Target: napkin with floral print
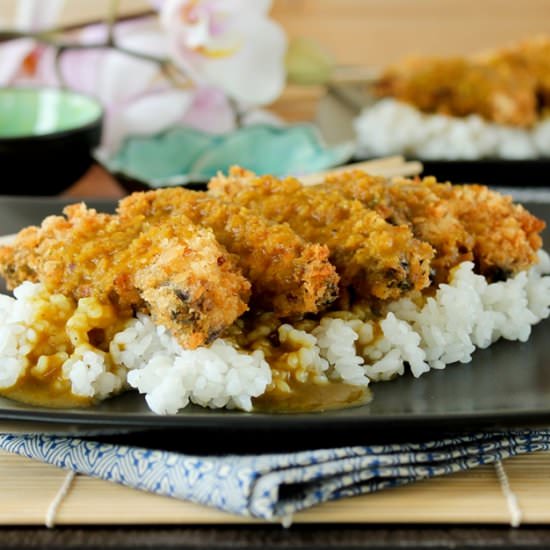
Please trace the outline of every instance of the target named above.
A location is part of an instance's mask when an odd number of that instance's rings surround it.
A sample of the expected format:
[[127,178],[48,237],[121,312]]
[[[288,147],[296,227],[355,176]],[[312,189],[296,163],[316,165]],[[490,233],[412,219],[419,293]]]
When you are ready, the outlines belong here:
[[267,520],[288,520],[294,512],[327,501],[381,490],[502,460],[515,455],[550,449],[550,429],[501,431],[471,434],[420,443],[405,443],[321,449],[288,453],[276,453],[252,455],[194,455],[129,446],[78,438],[36,434],[0,434],[0,449],[85,474],[154,493],[191,501],[236,514]]

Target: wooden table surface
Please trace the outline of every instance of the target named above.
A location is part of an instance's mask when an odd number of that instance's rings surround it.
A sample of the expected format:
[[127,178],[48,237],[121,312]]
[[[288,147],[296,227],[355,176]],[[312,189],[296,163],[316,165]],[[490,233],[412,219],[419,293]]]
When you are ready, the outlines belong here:
[[98,165],[93,165],[84,176],[65,192],[61,196],[77,199],[84,198],[101,197],[117,199],[123,196],[126,192],[108,172]]

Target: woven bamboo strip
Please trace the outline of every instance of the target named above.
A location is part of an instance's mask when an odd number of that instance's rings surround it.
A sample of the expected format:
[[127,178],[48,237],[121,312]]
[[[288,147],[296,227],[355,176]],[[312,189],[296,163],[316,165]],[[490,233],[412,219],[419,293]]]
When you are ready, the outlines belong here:
[[[374,494],[350,498],[326,504],[295,514],[294,523],[446,523],[509,524],[510,515],[493,467],[484,466],[471,471],[434,479]],[[58,512],[56,520],[57,525],[160,524],[221,524],[250,523],[254,521],[213,510],[194,504],[142,492],[84,476],[78,476]],[[65,472],[49,465],[0,452],[0,492],[3,496],[0,506],[0,525],[43,525],[47,508],[65,478]],[[523,515],[523,524],[550,524],[550,453],[539,453],[513,458],[503,463]]]

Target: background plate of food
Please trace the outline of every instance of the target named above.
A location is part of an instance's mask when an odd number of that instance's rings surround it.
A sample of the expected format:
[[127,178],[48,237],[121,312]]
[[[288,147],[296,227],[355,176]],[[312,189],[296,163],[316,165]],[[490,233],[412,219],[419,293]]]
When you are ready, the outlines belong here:
[[535,186],[549,184],[543,173],[550,167],[550,38],[541,36],[500,49],[465,58],[421,57],[410,58],[386,68],[372,77],[369,81],[335,83],[320,107],[319,122],[328,140],[334,142],[355,137],[357,141],[357,158],[366,158],[395,154],[423,160],[426,171],[442,180],[451,179],[456,182],[478,182],[494,185]]

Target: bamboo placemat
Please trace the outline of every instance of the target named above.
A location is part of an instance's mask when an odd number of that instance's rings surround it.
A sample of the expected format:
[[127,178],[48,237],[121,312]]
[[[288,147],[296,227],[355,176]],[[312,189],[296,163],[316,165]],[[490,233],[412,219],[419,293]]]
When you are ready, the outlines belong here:
[[[295,514],[293,523],[445,523],[510,524],[512,515],[494,466],[483,466],[471,471],[433,479],[369,495],[350,498],[326,504]],[[56,513],[55,525],[176,524],[231,524],[256,522],[190,503],[146,493],[85,476],[77,476]],[[66,477],[66,472],[55,467],[25,458],[0,452],[0,525],[44,525],[47,510]],[[515,457],[503,463],[510,487],[517,499],[522,524],[550,524],[550,452]]]

